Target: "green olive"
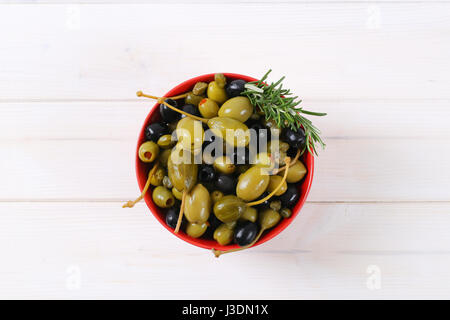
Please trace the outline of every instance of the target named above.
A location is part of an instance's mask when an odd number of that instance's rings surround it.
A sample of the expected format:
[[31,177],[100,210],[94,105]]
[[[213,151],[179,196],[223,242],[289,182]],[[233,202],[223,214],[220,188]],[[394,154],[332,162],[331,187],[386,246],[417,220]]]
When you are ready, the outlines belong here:
[[159,186],[153,190],[153,192],[152,197],[154,202],[157,206],[162,208],[166,208],[170,207],[174,205],[175,201],[173,194],[167,189],[165,187]]
[[218,200],[214,205],[214,213],[217,218],[221,221],[225,223],[236,221],[242,215],[245,210],[247,206],[242,200],[237,197],[233,195],[227,195]]
[[208,86],[208,84],[204,82],[197,82],[194,87],[192,91],[193,94],[199,96],[204,94]]
[[182,191],[186,190],[188,192],[193,188],[197,181],[198,169],[198,165],[194,164],[192,159],[191,163],[186,163],[181,160],[183,159],[173,159],[176,158],[172,153],[168,160],[167,169],[168,167],[168,175],[174,187],[179,190]]
[[201,184],[197,184],[187,195],[185,202],[184,210],[184,214],[187,220],[192,223],[203,223],[207,221],[210,215],[211,204],[211,200],[210,195],[207,189]]
[[243,123],[237,120],[231,118],[221,117],[215,117],[208,120],[208,126],[214,134],[220,138],[225,140],[229,145],[236,147],[243,147],[247,146],[250,140],[250,133],[247,126]]
[[157,144],[152,141],[147,141],[142,144],[139,149],[139,156],[140,160],[147,163],[152,162],[158,157],[159,153],[159,148]]
[[225,223],[230,229],[234,229],[235,228],[237,224],[237,220],[233,221]]
[[269,207],[275,211],[279,212],[281,209],[281,201],[279,200],[273,200],[275,201],[271,201]]
[[[300,181],[306,175],[307,171],[307,170],[303,164],[299,159],[297,162],[290,167],[287,176],[286,181],[289,183],[295,183]],[[284,174],[284,170],[278,174],[281,176]]]
[[221,88],[225,88],[227,81],[225,75],[221,73],[216,73],[214,77],[214,80],[219,87]]
[[227,100],[227,96],[224,88],[222,88],[214,81],[213,81],[208,84],[207,94],[208,98],[209,98],[215,101],[219,104],[221,104]]
[[183,193],[184,192],[180,191],[174,187],[173,187],[171,191],[175,198],[181,201],[182,199]]
[[158,167],[150,180],[151,185],[156,186],[161,186],[163,181],[164,175],[165,177],[165,172],[164,168]]
[[164,176],[162,182],[163,186],[167,188],[168,189],[172,189],[173,187],[173,186],[172,182],[168,176],[166,176],[168,175]]
[[266,230],[271,228],[275,226],[279,221],[281,217],[280,218],[280,214],[272,209],[265,209],[260,213],[259,218],[259,223],[262,229]]
[[186,117],[181,119],[178,123],[177,127],[176,132],[178,139],[178,144],[181,144],[182,147],[187,150],[197,149],[201,148],[204,138],[204,130],[201,122],[193,119],[189,117]]
[[207,98],[201,100],[198,106],[200,114],[205,118],[209,119],[210,118],[217,117],[218,112],[219,110],[219,106],[214,100]]
[[231,228],[226,224],[220,224],[222,225],[218,226],[214,232],[213,237],[220,245],[227,245],[231,243],[233,239],[234,233],[233,229]]
[[199,106],[198,105],[203,98],[204,100],[205,96],[203,95],[195,95],[195,94],[191,92],[186,96],[185,101],[186,104],[191,104],[195,106]]
[[239,177],[236,189],[236,195],[245,201],[251,201],[259,197],[266,190],[268,186],[270,181],[270,177],[266,168],[255,166],[248,170]]
[[167,167],[168,160],[171,154],[172,150],[170,149],[163,149],[158,159],[160,163],[163,167]]
[[246,209],[240,218],[240,220],[245,220],[253,222],[255,222],[257,221],[258,213],[256,208],[252,207],[247,207]]
[[241,122],[246,122],[250,117],[253,113],[253,107],[250,101],[247,97],[239,96],[232,98],[223,103],[218,112],[219,117],[225,117],[232,118]]
[[216,158],[213,165],[216,171],[226,174],[230,174],[234,172],[236,168],[236,167],[232,162],[227,156],[221,156]]
[[282,208],[284,209],[281,209],[279,213],[280,213],[280,215],[284,218],[288,218],[292,215],[292,211],[291,210],[287,208]]
[[[281,176],[277,175],[272,175],[271,177],[270,175],[270,180],[267,190],[269,193],[273,192],[279,185],[283,179]],[[279,190],[273,195],[278,196],[279,196],[285,193],[287,189],[287,185],[286,181],[284,181]]]
[[212,204],[214,204],[224,196],[224,195],[221,191],[217,190],[216,190],[211,193],[211,198]]
[[175,141],[172,140],[172,136],[171,134],[167,134],[160,137],[157,142],[158,146],[164,149],[167,149],[172,147],[175,145]]
[[200,224],[194,223],[188,223],[186,229],[186,233],[190,236],[194,238],[198,238],[202,236],[206,231],[208,227],[208,224],[206,223],[198,223]]

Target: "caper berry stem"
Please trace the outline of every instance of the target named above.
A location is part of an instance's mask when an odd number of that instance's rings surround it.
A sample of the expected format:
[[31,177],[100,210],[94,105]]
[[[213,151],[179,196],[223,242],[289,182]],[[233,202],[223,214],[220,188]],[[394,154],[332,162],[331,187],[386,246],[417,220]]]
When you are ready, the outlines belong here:
[[[299,158],[302,153],[300,150],[298,150],[296,155],[292,161],[291,163],[290,161],[289,167],[291,167],[297,162]],[[282,171],[286,169],[287,167],[287,165],[284,166],[273,171],[274,176],[276,174],[277,174]]]
[[151,179],[156,171],[159,165],[157,161],[149,173],[147,181],[141,194],[136,200],[132,201],[131,200],[124,204],[122,207],[125,208],[130,207],[128,208],[133,208],[135,204],[142,200],[147,192],[149,188],[151,183]]
[[160,103],[164,104],[164,105],[173,110],[177,112],[186,116],[202,122],[207,123],[209,119],[199,117],[186,112],[179,109],[171,105],[164,100],[167,99],[173,99],[173,100],[182,98],[186,96],[185,94],[173,97],[168,98],[166,97],[159,97],[151,95],[145,94],[141,91],[138,91],[137,94],[138,97],[144,97],[156,100]]
[[291,161],[290,157],[287,157],[285,158],[286,168],[282,179],[278,185],[270,194],[263,198],[259,200],[247,203],[247,206],[254,206],[264,202],[268,200],[274,195],[276,194],[286,180],[288,172],[290,167],[290,163]]
[[185,202],[187,194],[187,190],[184,190],[183,192],[181,206],[180,205],[180,210],[176,227],[174,231],[174,233],[178,233],[181,226],[182,221],[184,213]]
[[212,250],[216,258],[219,258],[222,254],[235,252],[243,250],[251,247],[258,241],[265,229],[262,228],[259,232],[255,238],[251,243],[246,246],[238,248],[232,249],[225,251],[224,251],[213,249]]

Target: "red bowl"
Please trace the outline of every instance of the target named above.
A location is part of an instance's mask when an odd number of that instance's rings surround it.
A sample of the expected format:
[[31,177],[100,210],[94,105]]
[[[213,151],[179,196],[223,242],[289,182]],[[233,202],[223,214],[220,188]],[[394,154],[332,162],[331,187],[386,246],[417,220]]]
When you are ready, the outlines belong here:
[[[273,238],[286,228],[297,216],[306,200],[313,180],[314,158],[311,153],[304,153],[302,160],[308,171],[306,176],[303,181],[298,187],[300,194],[300,199],[292,211],[291,217],[287,219],[282,219],[277,226],[265,232],[255,246],[263,243]],[[161,224],[170,232],[179,238],[189,243],[203,248],[220,250],[224,251],[239,247],[235,244],[224,246],[218,244],[215,240],[211,240],[199,238],[193,238],[189,236],[181,230],[176,235],[173,231],[165,222],[165,216],[164,211],[155,205],[151,196],[151,190],[148,191],[144,199],[150,211]],[[160,121],[159,105],[157,102],[152,108],[145,120],[138,139],[136,154],[136,171],[139,188],[142,191],[146,183],[150,166],[139,159],[138,152],[140,146],[145,140],[144,132],[147,125],[154,122]],[[196,77],[183,82],[172,89],[163,96],[167,97],[179,95],[191,90],[198,81],[209,82],[214,80],[214,74],[208,74]],[[233,73],[224,73],[228,80],[242,79],[246,81],[256,81],[257,79],[247,76]]]

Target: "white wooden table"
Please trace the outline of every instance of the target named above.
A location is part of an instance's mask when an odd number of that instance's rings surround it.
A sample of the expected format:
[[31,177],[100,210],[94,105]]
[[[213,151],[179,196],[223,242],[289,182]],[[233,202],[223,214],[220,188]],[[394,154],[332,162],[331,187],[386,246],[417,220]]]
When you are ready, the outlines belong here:
[[[443,1],[382,1],[370,4],[365,1],[217,1],[198,0],[191,3],[180,1],[95,1],[16,1],[0,0],[0,298],[275,298],[450,298],[450,4]],[[224,71],[260,76],[269,68],[273,68],[272,80],[286,74],[288,86],[304,98],[304,106],[330,114],[314,121],[322,130],[327,146],[317,160],[313,189],[299,217],[278,237],[258,248],[216,259],[209,252],[180,241],[159,225],[143,203],[131,210],[120,209],[123,202],[136,197],[138,190],[134,172],[134,152],[137,135],[152,102],[137,99],[134,94],[139,88],[160,95],[183,80],[199,74]]]

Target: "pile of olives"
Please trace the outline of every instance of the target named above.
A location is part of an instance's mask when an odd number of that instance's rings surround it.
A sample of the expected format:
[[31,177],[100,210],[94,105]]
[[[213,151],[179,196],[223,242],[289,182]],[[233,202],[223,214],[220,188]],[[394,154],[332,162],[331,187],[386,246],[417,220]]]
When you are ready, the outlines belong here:
[[[243,94],[246,82],[240,79],[230,81],[222,74],[215,74],[214,82],[197,82],[190,92],[174,97],[155,97],[138,92],[138,96],[144,96],[159,100],[161,121],[148,124],[145,130],[145,142],[139,147],[139,157],[142,162],[150,164],[148,180],[141,196],[135,201],[128,202],[124,207],[131,207],[151,189],[153,202],[165,211],[165,219],[168,226],[178,232],[181,228],[189,237],[215,239],[222,247],[234,243],[243,248],[251,247],[265,231],[276,226],[281,219],[289,219],[291,211],[300,198],[298,186],[308,171],[299,159],[305,143],[305,134],[300,128],[297,132],[284,127],[278,135],[276,122],[265,119],[264,113],[253,105]],[[216,256],[235,250],[215,251]],[[252,129],[254,134],[248,134]]]

